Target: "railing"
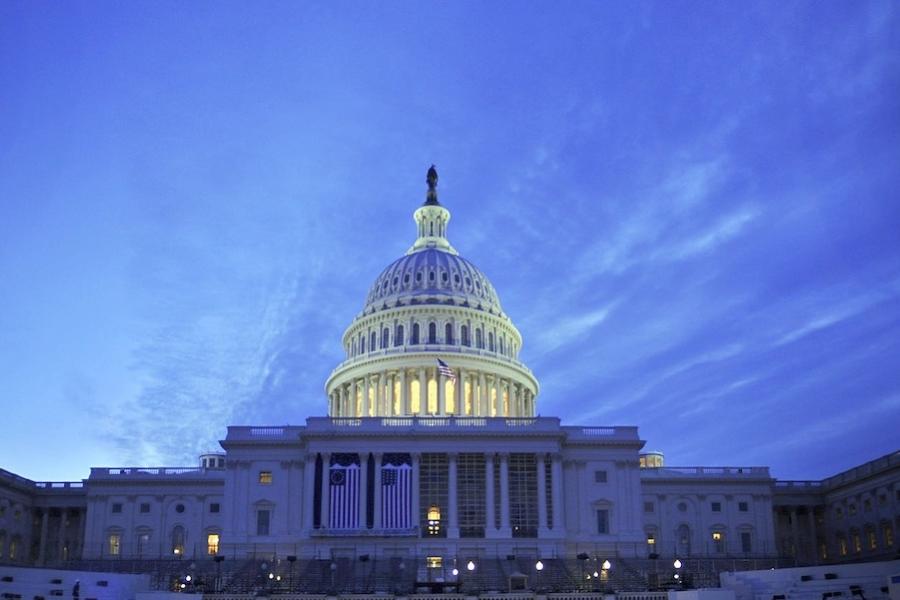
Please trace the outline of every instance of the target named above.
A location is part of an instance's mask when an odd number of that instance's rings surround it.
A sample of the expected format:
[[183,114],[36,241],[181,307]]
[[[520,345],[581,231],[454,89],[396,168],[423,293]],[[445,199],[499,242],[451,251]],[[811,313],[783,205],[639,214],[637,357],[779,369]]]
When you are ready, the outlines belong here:
[[[304,433],[308,435],[318,433],[333,433],[337,430],[350,429],[372,433],[384,433],[396,435],[398,429],[404,429],[404,433],[427,432],[432,431],[436,428],[445,429],[461,429],[473,433],[489,432],[494,433],[516,433],[523,432],[562,433],[558,418],[550,417],[502,417],[411,416],[407,417],[309,417]],[[231,427],[229,431],[229,440],[237,428]]]
[[91,469],[90,478],[117,477],[147,478],[156,477],[165,477],[191,475],[213,478],[223,478],[223,471],[220,469],[208,469],[200,467],[129,467],[119,468],[95,467]]
[[641,478],[665,478],[698,477],[711,478],[720,477],[753,478],[770,478],[769,467],[649,467],[641,469]]
[[344,368],[373,359],[401,355],[420,354],[438,352],[445,354],[455,354],[485,357],[505,362],[526,373],[533,376],[532,372],[524,363],[500,353],[468,346],[436,344],[421,344],[396,347],[377,350],[346,359],[334,368],[328,380]]
[[778,488],[820,488],[824,487],[822,481],[808,480],[780,480],[775,482],[775,487]]
[[820,483],[829,488],[851,482],[893,467],[900,467],[900,450],[886,455],[863,464],[825,479]]
[[4,469],[0,469],[0,477],[3,477],[30,488],[36,488],[42,490],[78,489],[83,488],[83,482],[79,481],[49,481],[37,482],[11,472]]

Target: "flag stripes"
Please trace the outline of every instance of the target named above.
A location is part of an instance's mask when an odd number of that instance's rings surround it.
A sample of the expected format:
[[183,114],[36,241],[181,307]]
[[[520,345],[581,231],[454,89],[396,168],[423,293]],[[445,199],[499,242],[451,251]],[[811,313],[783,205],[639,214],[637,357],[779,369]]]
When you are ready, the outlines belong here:
[[412,509],[411,505],[412,493],[412,467],[406,463],[399,466],[389,464],[382,467],[381,489],[382,499],[382,528],[387,529],[407,529],[412,527]]
[[359,523],[360,466],[356,464],[345,466],[334,464],[329,468],[329,529],[358,529]]
[[445,362],[438,358],[437,361],[438,365],[437,369],[440,374],[444,376],[453,381],[456,379],[456,375],[453,369]]

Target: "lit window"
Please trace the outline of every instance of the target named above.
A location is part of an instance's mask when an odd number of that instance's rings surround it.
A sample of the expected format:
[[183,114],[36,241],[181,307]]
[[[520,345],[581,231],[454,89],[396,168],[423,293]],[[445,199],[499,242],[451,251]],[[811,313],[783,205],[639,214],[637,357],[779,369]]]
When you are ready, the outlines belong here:
[[655,534],[651,533],[649,533],[646,540],[648,545],[652,547],[654,547],[656,542],[655,538]]
[[721,502],[712,502],[711,504],[711,508],[712,512],[721,512]]
[[712,539],[715,541],[721,541],[722,537],[722,533],[718,531],[714,531],[712,534]]
[[173,528],[172,533],[172,553],[177,556],[184,555],[185,535],[184,528],[180,525]]
[[117,533],[108,535],[108,551],[110,556],[119,556],[121,552],[121,535]]
[[441,523],[441,513],[438,506],[432,505],[434,506],[429,507],[427,515],[427,530],[429,535],[434,536],[440,535]]
[[868,529],[866,533],[867,537],[868,545],[870,550],[877,550],[878,545],[877,544],[877,537],[874,529]]
[[272,471],[260,471],[258,480],[259,484],[268,485],[272,483]]
[[885,547],[892,547],[894,543],[893,531],[892,527],[890,523],[884,523],[882,526],[882,531],[884,542]]
[[599,509],[596,511],[597,517],[597,534],[609,534],[609,511],[606,509]]
[[207,535],[207,551],[209,555],[215,555],[218,553],[219,545],[219,534],[215,533],[212,533]]
[[594,472],[595,483],[607,483],[607,471],[603,470],[598,470]]
[[842,536],[838,536],[838,540],[839,550],[841,556],[847,556],[848,552],[848,547],[846,538]]
[[819,545],[819,555],[822,560],[827,560],[828,558],[828,553],[827,544],[824,542],[820,542]]
[[738,504],[738,508],[740,512],[748,512],[749,508],[747,502],[739,502]]
[[859,553],[862,551],[862,547],[861,538],[860,534],[857,532],[852,533],[852,539],[854,552]]
[[442,567],[442,556],[427,556],[426,559],[426,567],[429,568],[437,569]]

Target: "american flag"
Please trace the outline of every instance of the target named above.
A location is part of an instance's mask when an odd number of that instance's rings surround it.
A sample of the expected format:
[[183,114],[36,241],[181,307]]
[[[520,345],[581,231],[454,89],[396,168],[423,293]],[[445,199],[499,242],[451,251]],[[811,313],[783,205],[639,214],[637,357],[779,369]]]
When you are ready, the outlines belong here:
[[412,527],[411,510],[411,497],[412,467],[406,463],[399,466],[385,465],[382,469],[382,483],[381,487],[382,501],[382,526],[386,529],[407,529]]
[[359,524],[359,493],[360,467],[356,463],[345,467],[334,463],[329,470],[329,529],[357,529]]
[[437,359],[438,367],[438,372],[446,377],[451,380],[455,381],[456,375],[452,368],[446,363],[440,359]]

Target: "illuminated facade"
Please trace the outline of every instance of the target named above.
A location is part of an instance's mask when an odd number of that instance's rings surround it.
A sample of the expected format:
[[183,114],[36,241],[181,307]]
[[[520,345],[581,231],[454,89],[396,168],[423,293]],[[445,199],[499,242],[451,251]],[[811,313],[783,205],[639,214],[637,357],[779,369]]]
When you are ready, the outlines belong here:
[[[451,213],[437,201],[437,174],[430,170],[426,202],[413,213],[418,234],[410,250],[378,275],[361,310],[341,340],[347,357],[326,380],[328,416],[310,418],[301,426],[229,426],[220,454],[202,456],[199,468],[95,468],[83,483],[39,485],[8,473],[0,473],[0,559],[47,564],[65,558],[288,555],[306,558],[353,557],[426,557],[433,562],[491,556],[572,557],[586,553],[598,557],[640,558],[651,556],[771,557],[779,553],[773,518],[773,482],[766,467],[722,468],[664,468],[661,453],[640,454],[644,444],[635,427],[565,426],[555,417],[535,417],[539,383],[518,357],[523,341],[486,276],[452,247],[446,234]],[[889,488],[891,503],[899,503],[896,470]]]

